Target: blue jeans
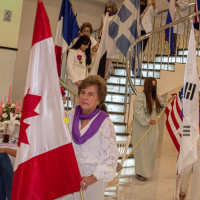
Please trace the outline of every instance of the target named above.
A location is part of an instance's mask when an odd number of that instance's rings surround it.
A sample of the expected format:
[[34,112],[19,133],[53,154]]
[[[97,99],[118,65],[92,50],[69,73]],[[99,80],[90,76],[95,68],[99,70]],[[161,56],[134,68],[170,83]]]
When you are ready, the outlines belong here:
[[8,200],[12,199],[11,198],[12,187],[13,175],[13,168],[10,160],[8,155],[5,153],[0,153],[0,199],[2,200],[6,200],[6,196]]

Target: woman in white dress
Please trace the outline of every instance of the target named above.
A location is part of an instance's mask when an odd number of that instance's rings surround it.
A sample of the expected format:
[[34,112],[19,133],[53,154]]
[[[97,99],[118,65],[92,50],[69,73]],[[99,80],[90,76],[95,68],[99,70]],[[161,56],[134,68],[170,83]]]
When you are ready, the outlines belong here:
[[140,181],[145,181],[152,176],[154,170],[157,146],[159,133],[158,129],[158,125],[155,121],[161,109],[164,105],[162,100],[160,96],[157,96],[157,83],[156,79],[150,77],[145,79],[144,87],[144,91],[138,95],[136,97],[133,104],[134,117],[133,124],[133,146],[135,146],[142,137],[144,135],[151,125],[153,125],[152,129],[148,133],[137,147],[134,152],[135,164],[136,179]]
[[[85,35],[81,36],[80,36],[76,43],[75,43],[69,51],[68,54],[67,60],[68,76],[68,85],[76,91],[78,91],[78,87],[81,83],[82,80],[86,78],[87,72],[86,74],[87,66],[89,66],[91,63],[91,52],[90,48],[91,46],[91,42],[89,37]],[[74,97],[72,94],[70,97],[72,102],[74,101]]]
[[[67,116],[69,120],[69,129],[72,135],[73,141],[73,145],[75,152],[82,179],[80,186],[83,191],[84,197],[85,200],[104,200],[104,192],[105,182],[109,182],[115,177],[116,171],[117,161],[118,155],[118,151],[116,143],[116,135],[113,124],[110,119],[106,111],[106,107],[104,103],[107,91],[105,82],[100,76],[94,75],[96,76],[90,76],[86,79],[82,81],[79,87],[79,102],[80,106],[78,106],[70,111],[67,112]],[[80,200],[80,193],[78,192],[66,196],[60,199],[69,200]]]
[[[177,0],[175,6],[175,12],[174,21],[175,21],[179,19],[188,15],[189,15],[189,2],[190,4],[189,0]],[[174,26],[174,53],[172,51],[172,54],[174,54],[176,53],[177,41],[177,35],[181,35],[184,34],[185,25],[184,21],[183,23],[179,23],[179,24]]]
[[[147,10],[146,9],[148,5],[147,4],[147,0],[140,0],[140,6],[141,22],[141,36],[145,35],[147,33],[151,32],[153,28],[152,25],[152,18],[158,14],[158,11],[156,5],[156,1],[154,0],[152,0],[152,4],[149,6]],[[144,52],[148,41],[148,38],[143,41],[143,50]]]

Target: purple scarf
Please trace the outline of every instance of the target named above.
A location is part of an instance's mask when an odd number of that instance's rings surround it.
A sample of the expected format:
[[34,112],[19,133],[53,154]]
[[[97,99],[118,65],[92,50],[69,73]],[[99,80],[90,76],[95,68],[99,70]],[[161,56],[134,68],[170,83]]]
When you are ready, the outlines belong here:
[[[75,112],[72,127],[72,135],[73,141],[77,144],[82,144],[84,143],[96,133],[99,129],[103,122],[109,115],[105,112],[99,109],[96,109],[94,112],[87,115],[83,114],[81,114],[82,110],[80,106],[78,106],[75,108]],[[91,119],[95,116],[97,115],[98,113],[98,115],[92,122],[90,126],[83,136],[80,135],[79,124],[79,120]]]

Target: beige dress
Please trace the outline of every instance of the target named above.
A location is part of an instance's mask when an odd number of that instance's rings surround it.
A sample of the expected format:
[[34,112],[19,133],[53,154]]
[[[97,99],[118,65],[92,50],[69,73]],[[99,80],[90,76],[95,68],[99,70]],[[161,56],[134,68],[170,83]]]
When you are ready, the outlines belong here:
[[[158,128],[158,123],[156,123],[142,141],[134,151],[135,164],[135,168],[136,174],[140,175],[144,177],[149,178],[151,177],[154,170],[157,146],[159,133]],[[147,106],[146,102],[146,98],[144,92],[143,92],[136,96],[136,97],[133,104],[134,117],[133,124],[133,145],[134,147],[137,143],[146,132],[150,126],[150,120],[154,120],[156,119],[158,115],[156,111],[156,107],[154,103],[151,115],[149,115]],[[158,97],[161,106],[163,106],[163,102],[161,98],[162,97]]]

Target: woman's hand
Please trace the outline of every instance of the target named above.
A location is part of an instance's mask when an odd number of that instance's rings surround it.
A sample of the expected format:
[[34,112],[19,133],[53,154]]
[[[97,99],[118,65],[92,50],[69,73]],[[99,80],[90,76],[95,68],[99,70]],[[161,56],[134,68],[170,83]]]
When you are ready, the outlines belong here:
[[150,120],[150,124],[153,125],[157,124],[156,123],[156,120]]
[[81,185],[81,189],[84,191],[87,190],[88,186],[93,184],[98,181],[97,180],[97,179],[94,175],[90,175],[92,176],[82,177],[82,180],[80,184]]
[[0,148],[0,153],[8,153],[6,152],[7,148]]
[[154,10],[156,10],[156,0],[152,0],[152,5]]
[[74,83],[78,86],[80,86],[81,82],[80,80]]
[[96,52],[98,48],[98,44],[96,44],[96,45],[92,47],[92,52]]
[[178,3],[175,3],[176,8],[177,7],[181,7],[180,6]]
[[173,95],[172,94],[168,100],[168,102],[172,101],[172,99],[175,99],[176,94],[175,96]]
[[16,157],[16,154],[17,150],[8,148],[0,148],[0,153],[6,153],[14,157]]

